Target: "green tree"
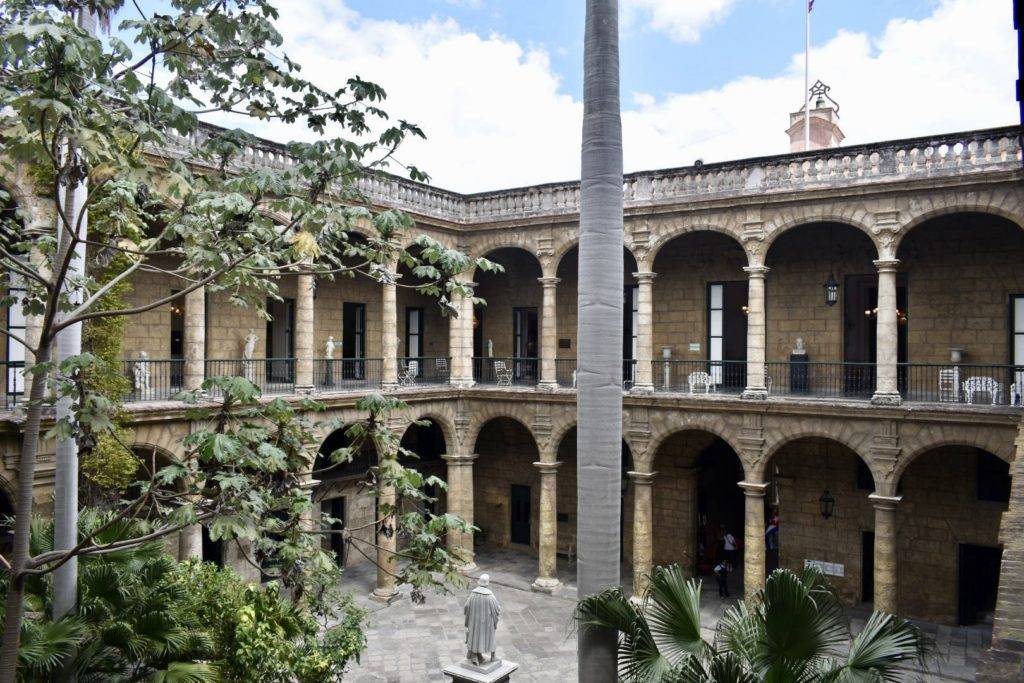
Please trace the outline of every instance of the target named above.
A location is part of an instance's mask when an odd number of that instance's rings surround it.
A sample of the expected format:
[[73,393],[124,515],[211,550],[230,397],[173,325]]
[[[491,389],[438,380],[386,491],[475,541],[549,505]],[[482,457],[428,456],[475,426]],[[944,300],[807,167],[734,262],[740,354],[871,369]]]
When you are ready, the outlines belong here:
[[[42,215],[28,215],[26,206],[0,226],[0,269],[23,279],[25,293],[0,297],[0,307],[18,302],[37,323],[38,341],[0,330],[26,348],[34,363],[18,462],[19,480],[11,557],[0,558],[8,579],[0,660],[0,683],[13,683],[26,607],[26,582],[80,557],[104,553],[170,534],[196,522],[208,523],[222,538],[257,538],[265,553],[282,557],[282,581],[305,587],[308,573],[328,562],[319,549],[319,531],[298,524],[309,503],[290,469],[312,459],[294,411],[275,401],[260,413],[255,389],[235,379],[208,386],[225,394],[216,425],[191,437],[192,471],[173,468],[151,473],[136,499],[124,501],[114,519],[150,518],[154,526],[147,534],[110,545],[88,534],[72,549],[32,553],[29,534],[43,411],[55,394],[74,397],[71,414],[46,431],[47,440],[77,440],[80,457],[87,458],[98,442],[116,437],[116,402],[84,381],[100,365],[96,356],[86,352],[55,365],[52,358],[58,333],[78,323],[136,315],[179,300],[199,288],[230,292],[234,304],[263,310],[267,297],[278,298],[277,278],[305,269],[321,279],[362,276],[382,281],[397,259],[423,279],[415,288],[437,297],[446,312],[451,295],[473,296],[455,276],[474,268],[494,268],[423,236],[414,240],[416,255],[399,248],[414,224],[398,211],[375,211],[356,185],[360,177],[396,163],[416,181],[427,176],[396,159],[404,139],[424,134],[413,123],[390,120],[381,105],[386,93],[379,85],[354,77],[330,91],[302,78],[297,64],[279,52],[282,40],[273,23],[279,14],[272,0],[169,0],[165,9],[147,14],[124,0],[5,0],[0,19],[0,159],[11,176],[28,167],[53,180],[52,187],[38,189]],[[284,148],[293,162],[276,168],[256,167],[246,162],[245,150],[258,141],[240,130],[211,130],[198,117],[215,112],[305,126],[321,137],[315,143],[291,143]],[[121,284],[139,273],[158,271],[180,283],[175,293],[119,308],[99,305]],[[120,210],[139,219],[116,224],[98,240],[80,230],[84,218],[102,196],[117,195]],[[74,252],[83,245],[124,265],[116,274],[76,276],[69,268]],[[133,36],[133,46],[114,36],[101,39],[80,27],[75,16],[92,11],[106,24],[121,10],[120,34]],[[246,435],[250,423],[271,422],[277,443],[254,444]],[[373,233],[365,242],[350,240],[349,231],[357,224]],[[273,478],[276,484],[270,497],[251,494]],[[229,427],[236,409],[252,421]],[[184,140],[189,146],[184,156],[174,153]],[[61,240],[50,226],[61,226]]]
[[[578,575],[580,596],[588,596],[619,583],[621,479],[622,360],[619,346],[607,342],[621,336],[623,307],[623,166],[619,91],[618,0],[587,0],[586,15],[579,263],[578,327],[578,437],[577,441],[578,521]],[[580,680],[599,682],[615,679],[615,633],[595,628],[580,632],[578,652]]]
[[860,633],[853,638],[841,602],[820,571],[808,568],[801,576],[787,570],[774,570],[752,604],[741,602],[729,608],[718,625],[713,644],[702,639],[700,619],[700,581],[686,579],[679,565],[654,568],[648,590],[638,605],[628,599],[618,587],[580,600],[574,617],[581,631],[596,627],[618,632],[618,675],[626,682],[705,683],[754,683],[758,681],[841,683],[897,681],[904,679],[899,667],[912,663],[924,664],[928,646],[921,632],[910,622],[882,612],[873,613]]

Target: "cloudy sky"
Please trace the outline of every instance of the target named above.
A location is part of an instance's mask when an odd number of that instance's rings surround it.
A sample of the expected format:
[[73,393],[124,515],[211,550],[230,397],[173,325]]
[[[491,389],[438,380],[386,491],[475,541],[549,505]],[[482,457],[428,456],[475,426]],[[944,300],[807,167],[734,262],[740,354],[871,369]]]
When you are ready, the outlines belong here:
[[[280,24],[290,56],[304,65],[304,74],[329,86],[354,73],[379,83],[389,92],[388,111],[421,124],[429,138],[404,147],[401,158],[426,170],[438,186],[469,192],[576,178],[579,171],[584,0],[284,0]],[[801,105],[805,0],[622,0],[622,79],[626,171],[726,160],[788,151],[788,113]],[[1015,120],[1016,53],[1011,0],[815,0],[811,78],[826,81],[841,106],[841,122],[849,144],[1009,124]],[[251,131],[278,140],[306,137],[305,131],[270,124]]]

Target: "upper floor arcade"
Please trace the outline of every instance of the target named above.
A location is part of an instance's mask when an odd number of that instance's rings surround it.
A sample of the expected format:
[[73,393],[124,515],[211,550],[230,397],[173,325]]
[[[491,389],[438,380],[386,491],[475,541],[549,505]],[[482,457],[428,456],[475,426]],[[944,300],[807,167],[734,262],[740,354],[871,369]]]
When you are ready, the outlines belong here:
[[[1001,129],[629,175],[625,185],[624,314],[622,344],[624,392],[700,395],[701,400],[811,400],[939,403],[952,410],[1016,405],[1024,389],[1024,198],[1018,130]],[[468,273],[486,306],[458,302],[462,315],[445,318],[434,300],[415,291],[413,274],[398,267],[394,284],[355,278],[324,282],[300,272],[279,281],[281,300],[268,301],[269,319],[231,304],[227,293],[199,291],[128,321],[124,369],[134,387],[127,401],[165,399],[211,375],[240,374],[258,383],[268,392],[328,392],[443,384],[572,391],[575,383],[578,185],[569,183],[465,196],[376,175],[363,181],[363,189],[374,204],[411,211],[421,233],[504,265],[504,273]],[[175,291],[173,277],[153,272],[135,277],[132,296],[143,302]],[[6,344],[4,404],[16,403],[24,385],[18,348]],[[270,144],[246,155],[246,163],[287,165],[287,156]],[[12,307],[1,322],[15,330],[32,324]]]

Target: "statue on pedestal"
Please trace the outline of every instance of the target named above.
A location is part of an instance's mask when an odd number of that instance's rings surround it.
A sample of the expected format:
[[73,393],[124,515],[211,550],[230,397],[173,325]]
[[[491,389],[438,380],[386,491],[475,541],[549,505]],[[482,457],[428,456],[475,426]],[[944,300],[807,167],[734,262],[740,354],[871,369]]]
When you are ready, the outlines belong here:
[[792,355],[806,355],[806,351],[804,341],[802,337],[797,337],[795,347],[792,351]]
[[135,388],[138,394],[144,397],[148,395],[150,391],[150,371],[147,351],[140,351],[139,356],[139,360],[133,365],[133,372],[135,383]]
[[250,327],[248,335],[246,336],[243,351],[243,374],[244,378],[251,382],[255,382],[255,370],[252,362],[258,338]]
[[478,587],[473,590],[465,607],[465,624],[467,628],[467,661],[478,666],[486,661],[495,661],[495,634],[501,611],[500,604],[489,588],[489,575],[483,573],[478,580]]
[[336,346],[334,341],[333,336],[328,336],[325,349],[325,358],[329,360],[333,359],[333,354]]

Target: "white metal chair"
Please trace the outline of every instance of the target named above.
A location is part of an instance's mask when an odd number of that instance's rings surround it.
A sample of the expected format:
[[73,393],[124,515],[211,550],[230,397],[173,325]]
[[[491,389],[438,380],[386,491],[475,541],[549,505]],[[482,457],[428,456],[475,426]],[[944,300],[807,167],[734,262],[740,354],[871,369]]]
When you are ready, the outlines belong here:
[[939,402],[960,402],[960,367],[948,368],[940,369],[938,374],[939,394]]
[[505,365],[505,361],[501,360],[494,360],[494,372],[498,387],[499,386],[512,386],[513,370]]
[[710,374],[702,371],[699,371],[688,374],[688,382],[690,394],[695,394],[697,389],[702,387],[705,394],[714,391],[715,385]]
[[419,373],[419,362],[417,361],[402,362],[402,367],[398,378],[400,386],[412,386],[416,385],[416,378]]
[[449,372],[448,359],[445,357],[439,357],[435,359],[435,368],[438,379],[447,380],[449,376]]
[[1002,393],[1002,385],[993,378],[977,376],[967,379],[962,383],[964,395],[968,403],[976,403],[979,394],[988,394],[991,404],[994,405],[1001,403]]

